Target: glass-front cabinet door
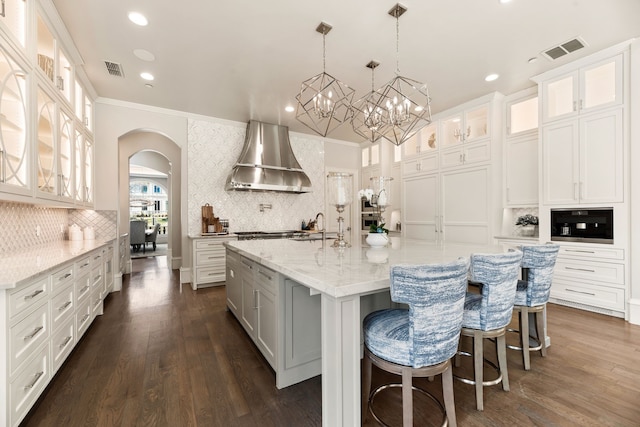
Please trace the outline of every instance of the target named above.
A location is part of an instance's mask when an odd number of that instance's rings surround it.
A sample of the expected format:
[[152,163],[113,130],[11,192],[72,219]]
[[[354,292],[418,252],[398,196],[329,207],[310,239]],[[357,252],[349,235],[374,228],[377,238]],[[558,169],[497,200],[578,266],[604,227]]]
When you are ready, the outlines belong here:
[[54,129],[55,129],[56,106],[53,100],[44,92],[42,88],[38,88],[37,102],[38,108],[37,147],[37,183],[39,191],[51,195],[57,195],[58,189],[56,165],[56,154],[57,148]]
[[84,126],[91,132],[93,132],[93,104],[92,99],[85,95],[84,100],[84,119],[83,117]]
[[74,160],[75,172],[74,176],[75,184],[75,201],[80,203],[84,202],[84,196],[85,196],[83,171],[84,169],[84,150],[85,144],[84,137],[80,131],[76,129],[75,134],[75,156]]
[[55,82],[56,86],[61,92],[66,100],[70,103],[72,102],[71,93],[71,89],[73,85],[72,76],[72,67],[69,61],[67,56],[62,49],[58,49],[58,68]]
[[86,203],[91,204],[93,203],[93,175],[94,153],[94,143],[90,138],[86,137],[85,141],[84,160],[85,158],[84,166],[85,196],[84,198]]
[[18,42],[21,47],[25,48],[25,42],[26,4],[26,0],[2,0],[0,6],[0,25],[8,30],[7,32]]
[[38,65],[48,79],[54,84],[55,70],[55,41],[53,36],[46,24],[40,15],[38,15],[37,22],[37,57]]
[[446,119],[442,120],[441,134],[442,148],[452,146],[463,143],[470,143],[490,136],[489,119],[489,106],[485,104],[479,107],[462,112]]
[[71,118],[62,111],[60,114],[60,147],[59,164],[60,170],[59,174],[60,190],[60,195],[64,198],[73,199],[73,194],[74,190],[73,183],[73,174],[72,163],[74,154],[73,127],[73,123]]
[[0,47],[0,187],[5,188],[10,191],[29,188],[28,173],[29,175],[26,123],[26,73],[22,67],[10,57],[6,51]]
[[436,150],[438,145],[437,132],[438,122],[433,122],[429,125],[424,127],[404,144],[404,157],[406,158]]
[[544,122],[568,117],[600,108],[604,108],[621,104],[623,99],[623,55],[616,56],[582,68],[574,72],[544,81],[542,87],[544,104],[542,109]]

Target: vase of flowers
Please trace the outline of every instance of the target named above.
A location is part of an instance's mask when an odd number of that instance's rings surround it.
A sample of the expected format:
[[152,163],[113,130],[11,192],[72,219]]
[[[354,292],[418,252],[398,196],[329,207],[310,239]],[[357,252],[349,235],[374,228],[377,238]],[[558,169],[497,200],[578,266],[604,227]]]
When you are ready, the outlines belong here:
[[515,225],[520,226],[522,236],[534,236],[536,231],[536,227],[538,226],[538,217],[530,214],[526,214],[517,218]]
[[391,203],[390,190],[392,178],[388,177],[370,177],[372,188],[363,189],[359,191],[358,196],[362,199],[367,199],[374,208],[374,216],[376,220],[370,227],[368,237],[364,240],[373,248],[386,246],[389,241],[388,236],[389,231],[385,226],[384,220],[382,214],[386,208]]

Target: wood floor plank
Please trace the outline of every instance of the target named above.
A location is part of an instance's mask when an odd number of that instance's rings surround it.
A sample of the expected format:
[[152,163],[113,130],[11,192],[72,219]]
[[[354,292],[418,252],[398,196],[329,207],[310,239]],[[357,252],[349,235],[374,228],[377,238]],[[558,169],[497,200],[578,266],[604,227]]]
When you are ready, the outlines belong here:
[[[281,390],[275,388],[275,374],[234,316],[226,310],[225,286],[193,290],[186,286],[179,293],[179,272],[166,269],[166,259],[141,258],[134,260],[134,272],[125,278],[122,291],[110,295],[106,300],[104,315],[97,318],[52,381],[21,427],[112,427],[129,426],[188,427],[321,426],[321,380],[319,376]],[[507,354],[511,391],[505,393],[500,386],[484,387],[484,412],[476,411],[473,387],[455,380],[454,389],[457,419],[460,426],[595,426],[638,427],[640,423],[640,328],[619,319],[566,307],[548,304],[548,326],[552,344],[545,359],[532,353],[531,371],[523,371],[521,353],[509,349]],[[375,403],[392,421],[401,419],[400,399],[392,396]],[[439,417],[426,402],[415,407],[416,417],[426,425]],[[437,378],[432,382],[420,378],[415,383],[442,400],[441,381]],[[377,385],[397,379],[374,368],[372,383]],[[491,343],[485,343],[486,357],[495,358],[495,349]],[[370,415],[365,415],[363,426],[377,425]]]

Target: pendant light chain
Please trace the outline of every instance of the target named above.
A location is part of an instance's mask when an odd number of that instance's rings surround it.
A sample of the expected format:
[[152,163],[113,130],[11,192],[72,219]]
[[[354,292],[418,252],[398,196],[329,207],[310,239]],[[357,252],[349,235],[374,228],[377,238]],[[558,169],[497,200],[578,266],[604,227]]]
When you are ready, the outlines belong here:
[[326,71],[326,31],[323,31],[323,73],[327,72]]
[[399,16],[400,15],[396,14],[396,74],[400,76],[399,61]]

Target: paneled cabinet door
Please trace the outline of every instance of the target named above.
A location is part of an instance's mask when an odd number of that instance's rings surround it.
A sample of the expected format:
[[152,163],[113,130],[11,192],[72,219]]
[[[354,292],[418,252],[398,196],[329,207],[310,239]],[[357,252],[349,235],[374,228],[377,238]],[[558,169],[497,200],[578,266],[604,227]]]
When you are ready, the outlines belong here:
[[538,203],[538,138],[536,134],[530,137],[518,138],[511,138],[505,144],[506,149],[505,156],[505,204],[509,206],[534,205]]
[[0,46],[0,190],[12,192],[26,193],[30,186],[28,176],[30,171],[28,158],[29,154],[26,127],[26,78],[27,74],[21,66],[9,56],[2,46]]
[[440,231],[439,226],[440,222],[439,209],[439,174],[424,175],[403,179],[403,207],[402,211],[404,216],[402,224],[403,235],[406,237],[421,239],[434,242],[440,240]]
[[452,243],[488,244],[490,240],[489,208],[490,198],[490,167],[484,167],[452,170],[441,175],[441,228],[442,240]]
[[543,193],[546,204],[599,203],[623,202],[623,179],[624,175],[623,150],[623,128],[621,107],[615,109],[582,117],[578,120],[570,120],[543,127]]

